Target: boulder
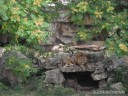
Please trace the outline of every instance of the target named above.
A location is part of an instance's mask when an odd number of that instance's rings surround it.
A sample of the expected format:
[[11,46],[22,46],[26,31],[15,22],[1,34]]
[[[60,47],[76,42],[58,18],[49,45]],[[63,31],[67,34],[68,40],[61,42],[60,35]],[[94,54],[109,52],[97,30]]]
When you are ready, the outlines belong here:
[[118,63],[118,65],[127,67],[128,69],[128,56],[125,56],[121,58],[117,61]]
[[89,71],[94,72],[97,65],[94,63],[89,63],[85,66],[85,70],[84,70],[79,66],[75,64],[73,66],[69,66],[65,68],[63,68],[62,59],[67,58],[65,57],[70,57],[74,54],[72,54],[68,52],[69,53],[63,52],[59,52],[56,54],[57,55],[52,58],[49,58],[48,61],[46,65],[46,69],[54,69],[59,67],[60,68],[62,72],[78,72]]
[[5,49],[4,48],[0,48],[0,58],[1,58],[3,54]]
[[122,82],[117,82],[119,83],[115,83],[111,85],[110,84],[110,88],[114,90],[120,91],[124,90],[124,88]]
[[76,27],[70,23],[64,22],[55,22],[54,26],[55,24],[55,33],[54,33],[56,37],[56,40],[59,40],[61,43],[66,44],[73,44],[74,41],[72,37],[74,37],[74,36],[76,32]]
[[102,80],[100,80],[99,83],[99,88],[102,89],[106,88],[107,86],[108,85],[106,80],[104,79]]
[[6,68],[4,69],[8,68],[6,66],[6,60],[9,58],[14,56],[21,59],[22,60],[29,60],[30,62],[30,59],[21,53],[16,51],[5,51],[1,58],[0,70],[2,68]]
[[14,74],[13,70],[12,72],[12,67],[7,65],[7,62],[6,62],[8,58],[13,57],[15,57],[22,60],[28,61],[29,60],[30,62],[30,59],[26,57],[26,56],[19,52],[15,51],[11,50],[13,51],[5,51],[1,58],[0,69],[0,81],[1,79],[4,83],[4,80],[7,80],[12,86],[18,84],[20,81],[21,83],[20,78],[18,75]]
[[78,89],[78,81],[73,79],[66,79],[64,83],[63,82],[64,87],[68,88],[72,88],[76,90]]
[[58,39],[62,40],[60,41],[63,42],[65,44],[72,44],[72,38],[67,36],[63,36],[65,37],[59,37]]
[[46,71],[45,75],[46,73],[46,76],[44,82],[47,83],[58,84],[62,84],[65,80],[65,79],[62,73],[59,69],[54,69],[52,70]]
[[56,21],[61,22],[70,22],[70,18],[71,20],[70,16],[71,17],[70,15],[72,14],[69,14],[68,10],[63,10],[59,11],[59,16]]
[[0,75],[0,81],[4,83],[6,85],[7,85],[6,82],[10,83],[9,84],[9,85],[14,86],[18,84],[20,82],[18,78],[12,71],[13,70],[7,69],[5,70],[1,70]]
[[61,59],[56,57],[52,58],[49,58],[47,63],[46,64],[46,69],[54,69],[58,68],[58,64],[61,64]]
[[119,58],[118,57],[111,55],[113,56],[107,58],[102,62],[105,64],[105,68],[107,68],[108,72],[110,69],[110,71],[114,69],[114,70],[118,68],[119,67],[123,67],[124,66],[128,68],[128,56],[123,56],[125,57]]
[[94,72],[95,74],[99,74],[104,72],[105,71],[104,66],[103,64],[99,62],[99,63]]
[[113,69],[113,62],[111,58],[112,57],[106,57],[102,62],[103,65],[104,63],[104,68],[109,69]]
[[107,78],[107,73],[105,72],[101,73],[92,73],[91,75],[94,81],[95,80],[101,80]]
[[113,83],[115,79],[111,77],[110,76],[107,80],[108,85],[109,84],[112,84]]
[[4,48],[0,48],[0,62],[1,64],[1,59],[3,55],[5,49]]
[[56,57],[61,58],[68,57],[72,54],[69,53],[63,52],[58,52],[56,56]]
[[94,62],[92,63],[96,62],[99,62],[103,60],[104,58],[104,52],[103,51],[95,52],[91,51],[87,53],[85,54],[87,54],[88,62]]
[[36,58],[37,60],[38,66],[37,64],[38,68],[45,69],[46,67],[46,63],[47,61],[42,57],[38,57]]
[[59,44],[54,46],[53,45],[52,51],[57,52],[64,52],[64,45],[63,44]]
[[64,24],[66,23],[62,23],[61,29],[62,33],[61,36],[63,37],[67,36],[71,38],[75,35],[75,34],[76,29],[75,31],[76,27],[75,27],[71,24],[68,23]]

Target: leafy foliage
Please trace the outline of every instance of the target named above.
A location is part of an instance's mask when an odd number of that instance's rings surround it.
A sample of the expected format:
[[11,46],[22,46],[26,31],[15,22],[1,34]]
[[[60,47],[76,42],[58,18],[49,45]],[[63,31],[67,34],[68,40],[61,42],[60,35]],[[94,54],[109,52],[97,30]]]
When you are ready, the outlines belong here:
[[[107,46],[106,46],[109,50],[110,51],[115,53],[120,56],[124,55],[128,53],[128,44],[127,46],[128,38],[128,10],[127,1],[125,0],[121,0],[117,1],[113,0],[82,0],[84,1],[78,0],[72,0],[71,3],[70,3],[67,5],[72,15],[71,18],[72,22],[73,22],[78,25],[93,25],[94,27],[89,30],[87,28],[83,28],[81,27],[78,31],[77,37],[82,40],[86,40],[90,39],[96,34],[98,34],[103,31],[104,35],[104,29],[109,34],[109,38],[107,40]],[[126,5],[125,6],[123,2],[125,2]],[[120,2],[122,3],[119,3]]]
[[37,72],[37,68],[34,67],[32,63],[31,59],[30,59],[26,57],[20,53],[17,52],[13,50],[9,51],[11,50],[6,50],[4,54],[5,58],[4,56],[4,62],[5,60],[4,65],[5,70],[8,69],[12,71],[18,78],[20,81],[21,82],[27,81],[26,80],[32,73],[36,73]]
[[[59,0],[61,2],[58,2],[58,0],[23,0],[0,0],[0,8],[3,10],[0,10],[0,15],[1,19],[0,20],[0,24],[2,28],[1,32],[5,32],[11,34],[12,34],[14,41],[18,42],[18,37],[25,38],[29,43],[33,44],[38,43],[48,43],[48,37],[50,34],[49,30],[48,32],[49,23],[46,21],[50,21],[55,20],[52,18],[57,18],[59,11],[63,10],[67,10],[68,14],[71,14],[71,22],[72,22],[78,25],[93,25],[94,27],[89,30],[86,28],[82,28],[78,29],[77,36],[76,36],[78,39],[85,40],[91,39],[95,34],[99,34],[101,31],[105,30],[109,33],[109,37],[107,41],[107,48],[108,48],[110,52],[114,52],[121,56],[127,54],[128,44],[127,46],[128,32],[128,4],[127,0],[90,0],[65,0],[70,3],[64,3],[64,1],[63,0]],[[123,45],[122,44],[126,47],[124,51],[119,45]]]
[[49,25],[44,18],[45,14],[42,12],[41,7],[44,4],[42,3],[47,3],[43,0],[11,0],[1,0],[0,2],[0,6],[3,10],[2,9],[0,13],[1,21],[2,28],[1,32],[3,32],[8,33],[13,35],[14,39],[14,41],[18,42],[18,38],[21,37],[26,39],[27,41],[28,42],[33,44],[37,43],[41,43],[47,41],[46,39],[49,34],[48,30],[46,29]]
[[6,60],[7,63],[6,63],[9,68],[17,75],[23,78],[26,77],[28,77],[29,76],[31,72],[35,72],[35,70],[32,66],[31,62],[28,60],[24,60],[23,58],[23,60],[20,58],[18,58],[14,56],[11,57],[7,59]]

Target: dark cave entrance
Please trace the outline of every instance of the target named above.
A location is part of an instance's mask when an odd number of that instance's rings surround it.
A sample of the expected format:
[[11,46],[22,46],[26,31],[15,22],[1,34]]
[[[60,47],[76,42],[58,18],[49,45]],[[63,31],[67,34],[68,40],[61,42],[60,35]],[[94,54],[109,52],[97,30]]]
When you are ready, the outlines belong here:
[[[87,72],[89,71],[85,72],[67,72],[69,73],[64,72],[63,74],[65,78],[65,80],[64,84],[68,83],[67,84],[66,88],[67,87],[68,87],[76,89],[75,86],[76,88],[76,82],[78,84],[79,88],[77,87],[78,90],[84,91],[98,89],[99,81],[94,81],[91,76],[91,73],[93,72]],[[71,80],[68,82],[66,81]],[[75,85],[74,83],[75,81]],[[65,88],[65,85],[64,86]]]

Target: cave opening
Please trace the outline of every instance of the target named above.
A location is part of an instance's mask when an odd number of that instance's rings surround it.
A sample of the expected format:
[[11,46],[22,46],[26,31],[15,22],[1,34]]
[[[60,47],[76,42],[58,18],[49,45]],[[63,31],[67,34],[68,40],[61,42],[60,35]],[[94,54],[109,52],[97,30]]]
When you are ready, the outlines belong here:
[[65,78],[64,86],[64,88],[66,84],[67,86],[65,87],[68,87],[76,89],[76,85],[78,85],[77,88],[79,90],[84,91],[98,89],[99,81],[94,81],[91,76],[91,73],[93,72],[89,72],[87,71],[85,72],[67,72],[69,73],[64,72],[63,74]]

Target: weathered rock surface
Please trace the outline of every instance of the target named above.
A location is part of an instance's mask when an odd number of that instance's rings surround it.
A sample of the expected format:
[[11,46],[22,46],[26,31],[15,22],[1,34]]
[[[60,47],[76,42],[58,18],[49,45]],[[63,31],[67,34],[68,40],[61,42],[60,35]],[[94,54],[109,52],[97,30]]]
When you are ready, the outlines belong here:
[[17,77],[11,70],[7,69],[5,70],[1,70],[0,73],[0,81],[2,82],[6,82],[3,80],[7,80],[5,81],[9,82],[10,85],[13,86],[17,85],[19,82],[18,78]]
[[108,70],[106,71],[111,71],[116,68],[118,67],[117,61],[118,59],[114,56],[110,57],[108,57],[104,59],[102,63],[104,63],[105,66],[104,67]]
[[56,28],[52,30],[54,30],[53,34],[55,35],[51,37],[55,37],[50,39],[52,39],[56,42],[53,43],[57,43],[57,41],[63,42],[61,43],[63,44],[73,44],[73,40],[74,42],[73,37],[75,35],[76,31],[76,27],[73,25],[67,22],[65,22],[66,20],[63,22],[55,22],[54,24],[54,28]]
[[78,89],[78,81],[73,79],[68,79],[63,83],[64,87],[68,88],[72,88],[76,90]]
[[73,48],[81,50],[86,50],[97,51],[101,51],[105,49],[105,47],[100,47],[97,45],[92,45],[84,44],[82,45],[72,46]]
[[113,61],[116,61],[116,63],[114,63],[114,68],[117,68],[119,66],[123,66],[128,68],[128,56],[125,56],[119,59]]
[[[79,83],[74,81],[74,76],[70,83],[70,80],[68,81],[70,78],[64,77],[63,72],[67,74],[70,72],[90,72],[91,76],[94,81],[99,81],[99,89],[103,89],[107,87],[108,83],[109,84],[111,89],[118,90],[123,90],[124,87],[123,86],[121,82],[113,84],[113,83],[115,79],[115,73],[114,73],[116,69],[121,67],[122,69],[122,66],[128,67],[128,57],[126,56],[119,59],[120,58],[110,57],[105,57],[104,55],[104,51],[98,50],[99,51],[81,50],[71,50],[67,51],[54,51],[56,52],[53,57],[45,59],[42,57],[36,57],[33,61],[36,65],[37,63],[39,68],[40,66],[40,69],[46,69],[46,76],[44,82],[46,82],[48,84],[56,84],[63,85],[66,79],[67,81],[68,86],[71,88],[77,89],[76,86],[78,87]],[[7,70],[10,69],[5,66],[6,67],[3,67],[6,61],[6,59],[14,55],[14,54],[18,57],[24,60],[25,59],[30,60],[27,57],[19,52],[13,51],[6,52],[3,54],[1,50],[3,49],[0,49],[0,56],[1,60],[0,67],[0,80],[5,79],[7,79],[10,83],[11,85],[15,85],[19,82],[17,76],[14,75],[11,70]],[[87,65],[83,65],[85,66],[85,70],[80,66],[76,64],[71,65],[64,67],[63,68],[62,59],[66,57],[70,57],[74,56],[77,51],[80,51],[86,54],[87,58]],[[127,80],[128,78],[128,73],[127,71],[122,73],[123,78],[126,78],[123,80]],[[81,90],[85,88],[85,89],[88,87],[80,86]],[[66,33],[62,34],[66,36],[68,34]],[[71,85],[69,84],[72,83]]]
[[1,56],[1,61],[0,68],[1,68],[5,67],[6,68],[5,66],[7,65],[5,64],[7,59],[14,56],[21,59],[22,60],[29,60],[30,62],[30,59],[21,53],[16,51],[8,51],[4,52],[4,53],[2,57]]
[[121,58],[117,58],[116,56],[112,56],[107,58],[102,62],[105,64],[105,68],[107,68],[109,72],[109,70],[111,70],[116,69],[116,68],[124,66],[128,68],[128,56],[125,56]]
[[108,85],[109,84],[112,84],[113,83],[115,79],[111,77],[110,76],[107,80]]
[[0,64],[1,62],[1,57],[2,57],[4,52],[4,48],[0,48]]
[[37,67],[40,69],[45,69],[46,67],[46,62],[47,62],[44,58],[40,57],[35,58],[37,59],[37,65],[38,63]]
[[56,21],[61,22],[70,22],[70,18],[71,20],[70,16],[71,17],[68,11],[69,10],[63,10],[59,12],[59,16]]
[[96,67],[95,63],[89,63],[88,65],[87,63],[87,67],[86,65],[84,71],[83,69],[83,68],[74,64],[74,66],[67,67],[65,68],[61,67],[60,70],[63,72],[85,72],[85,71],[94,72]]
[[104,58],[104,52],[102,51],[98,52],[89,52],[85,54],[87,54],[88,62],[98,62],[103,60]]
[[68,57],[72,54],[64,52],[58,52],[56,56],[57,58],[61,58]]
[[102,89],[106,88],[107,86],[108,85],[106,80],[104,79],[102,80],[100,80],[99,83],[99,88]]
[[4,48],[0,48],[0,58],[1,58],[3,54]]
[[121,91],[124,89],[122,82],[120,82],[110,85],[110,88],[114,90]]
[[72,38],[67,36],[63,37],[59,37],[60,40],[65,44],[71,44],[72,42]]
[[52,70],[46,71],[46,76],[44,82],[48,83],[57,84],[62,84],[65,80],[65,79],[62,73],[59,69],[54,69]]
[[107,73],[105,72],[101,73],[92,73],[91,75],[94,81],[95,80],[101,80],[107,78]]
[[98,65],[95,70],[94,73],[97,74],[103,73],[105,71],[104,66],[105,65],[99,62],[97,65]]
[[0,80],[2,80],[6,79],[11,85],[16,85],[19,81],[20,83],[19,77],[15,75],[12,71],[11,67],[9,65],[8,67],[6,63],[8,62],[6,62],[8,58],[12,57],[16,56],[15,57],[20,59],[23,60],[29,60],[30,62],[30,59],[24,55],[19,52],[15,51],[8,51],[4,52],[4,53],[1,58],[0,69]]
[[59,58],[53,57],[55,58],[49,58],[48,62],[46,64],[46,69],[54,69],[58,68],[58,64],[62,63],[61,62],[61,59]]

